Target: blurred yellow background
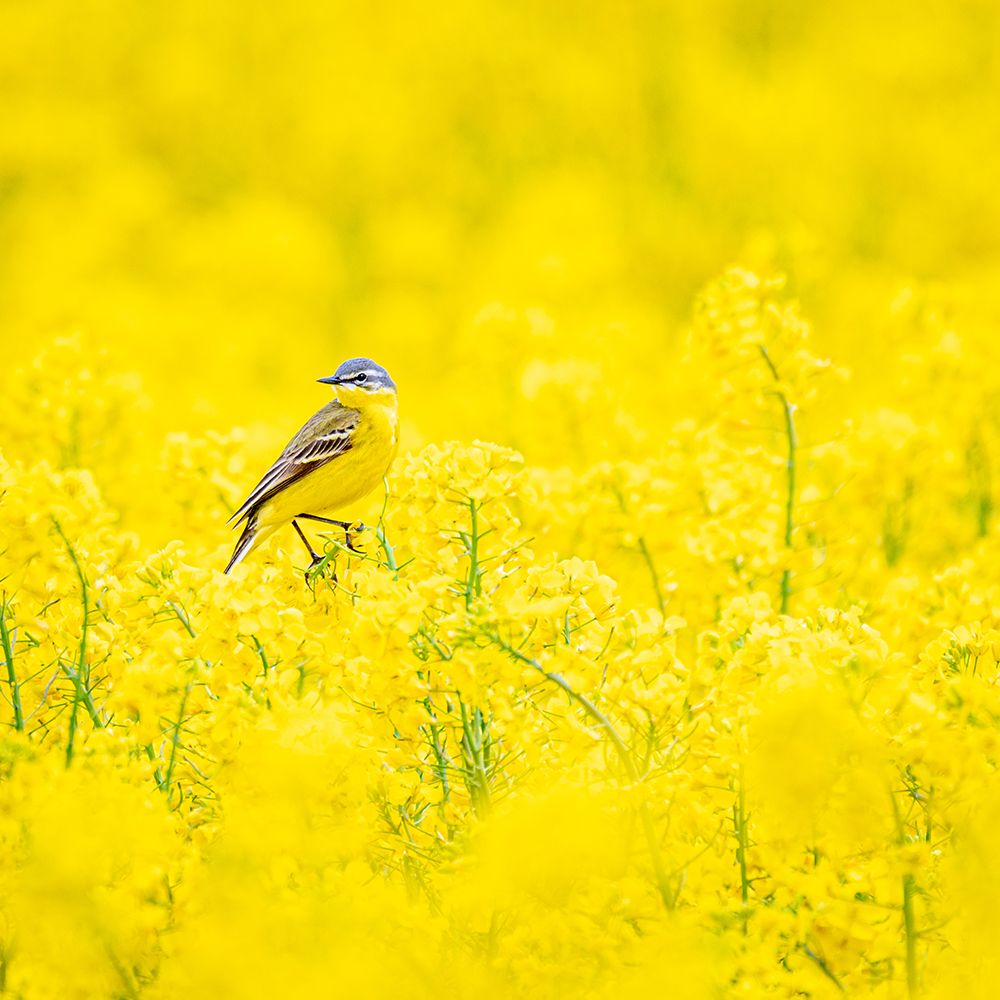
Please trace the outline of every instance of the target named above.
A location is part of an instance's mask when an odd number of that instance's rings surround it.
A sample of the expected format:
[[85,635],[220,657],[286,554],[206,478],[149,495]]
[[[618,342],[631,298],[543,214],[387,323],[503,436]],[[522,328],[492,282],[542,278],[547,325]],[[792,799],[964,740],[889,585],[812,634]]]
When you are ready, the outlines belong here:
[[51,334],[76,329],[111,354],[114,368],[141,372],[155,411],[140,418],[153,429],[223,429],[260,420],[280,437],[323,398],[309,382],[351,355],[372,354],[392,371],[402,389],[409,444],[453,435],[497,439],[548,463],[555,459],[531,432],[524,382],[530,358],[587,360],[618,397],[631,389],[638,364],[646,379],[661,376],[698,288],[731,261],[785,271],[817,327],[820,345],[872,337],[899,283],[944,281],[977,288],[996,283],[1000,205],[998,7],[993,2],[870,2],[538,3],[358,4],[291,2],[282,4],[97,2],[85,6],[38,0],[4,4],[0,70],[0,346],[8,363],[25,360]]

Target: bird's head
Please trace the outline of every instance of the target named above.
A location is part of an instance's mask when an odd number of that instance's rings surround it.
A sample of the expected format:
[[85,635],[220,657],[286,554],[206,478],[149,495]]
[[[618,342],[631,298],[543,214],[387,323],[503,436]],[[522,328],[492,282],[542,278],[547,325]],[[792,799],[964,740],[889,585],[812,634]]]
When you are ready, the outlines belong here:
[[339,366],[333,375],[318,379],[319,382],[334,386],[338,398],[343,405],[356,408],[377,404],[394,404],[397,396],[396,386],[386,370],[369,358],[356,358],[344,362]]

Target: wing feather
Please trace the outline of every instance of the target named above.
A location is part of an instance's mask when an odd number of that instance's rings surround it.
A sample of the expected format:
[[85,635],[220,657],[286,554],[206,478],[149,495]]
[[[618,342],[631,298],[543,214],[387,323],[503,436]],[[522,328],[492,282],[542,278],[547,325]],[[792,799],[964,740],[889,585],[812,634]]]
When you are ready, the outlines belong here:
[[296,434],[237,511],[229,519],[237,525],[255,510],[300,478],[350,450],[353,432],[357,427],[359,412],[334,400],[311,417]]

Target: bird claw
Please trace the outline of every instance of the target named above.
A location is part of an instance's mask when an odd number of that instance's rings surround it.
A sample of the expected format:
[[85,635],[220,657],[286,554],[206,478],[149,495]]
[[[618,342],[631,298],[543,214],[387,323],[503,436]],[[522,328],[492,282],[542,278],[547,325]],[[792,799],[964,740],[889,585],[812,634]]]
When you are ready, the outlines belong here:
[[[313,552],[313,557],[309,566],[304,573],[304,577],[307,584],[311,587],[317,576],[321,575],[324,565],[325,557]],[[338,579],[335,569],[331,569],[331,578],[333,583],[337,583]]]
[[364,550],[355,546],[353,536],[368,530],[367,526],[362,522],[358,521],[351,524],[345,531],[345,547],[350,551],[357,554],[364,554]]

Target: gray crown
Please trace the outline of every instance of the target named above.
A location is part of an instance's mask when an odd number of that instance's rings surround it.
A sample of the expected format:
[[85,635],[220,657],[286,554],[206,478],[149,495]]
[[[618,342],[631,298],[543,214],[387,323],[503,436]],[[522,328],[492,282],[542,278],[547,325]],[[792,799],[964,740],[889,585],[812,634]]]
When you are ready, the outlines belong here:
[[370,391],[390,390],[396,392],[396,386],[386,370],[371,359],[365,358],[355,358],[344,362],[340,365],[332,376],[319,379],[319,382],[335,385],[348,385]]

